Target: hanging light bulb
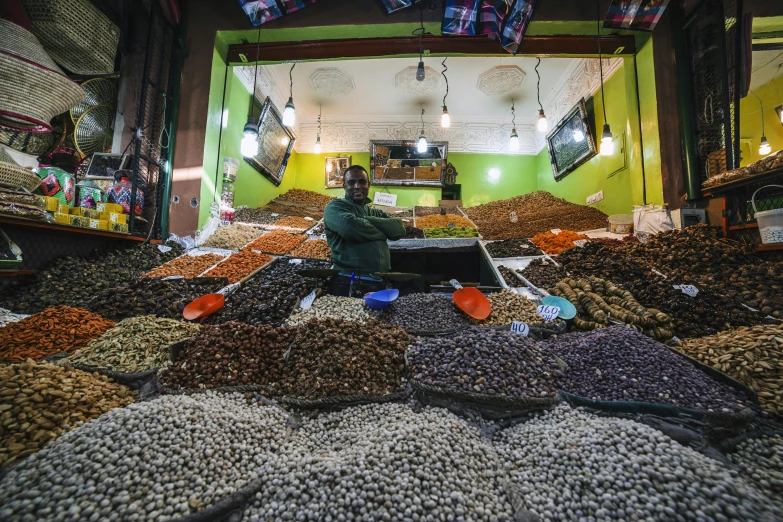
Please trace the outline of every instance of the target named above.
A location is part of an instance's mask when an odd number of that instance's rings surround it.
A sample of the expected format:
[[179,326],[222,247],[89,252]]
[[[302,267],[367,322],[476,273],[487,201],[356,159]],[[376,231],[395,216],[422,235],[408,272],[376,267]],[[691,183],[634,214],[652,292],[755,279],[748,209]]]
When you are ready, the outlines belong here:
[[584,133],[581,128],[576,128],[573,132],[573,136],[574,140],[578,143],[583,141],[585,137]]
[[759,154],[763,156],[765,156],[771,153],[771,146],[766,137],[762,136],[761,138],[759,150]]
[[292,76],[292,72],[296,64],[295,62],[291,67],[289,72],[290,88],[290,93],[289,98],[285,106],[282,117],[282,124],[287,127],[294,127],[296,114],[295,113],[295,108],[292,96],[293,82]]
[[600,151],[601,156],[611,156],[614,152],[614,145],[613,138],[609,124],[604,124],[601,138]]
[[424,123],[423,118],[424,112],[424,108],[422,108],[421,113],[421,120],[422,128],[421,133],[418,139],[417,146],[417,152],[421,153],[425,153],[427,151],[428,145],[426,138],[424,134]]
[[321,152],[321,144],[320,135],[318,135],[317,138],[316,142],[314,146],[313,151],[316,154],[320,154]]
[[416,72],[416,79],[419,81],[424,81],[425,77],[425,72],[424,65],[423,61],[419,60]]
[[441,124],[442,128],[446,128],[450,127],[450,118],[446,104],[446,98],[449,92],[449,88],[448,79],[445,73],[447,72],[446,62],[447,58],[444,58],[442,63],[443,69],[442,73],[441,73],[445,80],[446,88],[446,92],[443,98],[443,111],[441,120]]
[[776,107],[775,110],[780,120],[781,124],[783,124],[783,105]]
[[443,111],[441,121],[441,127],[446,128],[450,127],[450,117],[446,106],[444,104],[443,109]]
[[536,126],[538,132],[545,133],[548,129],[548,123],[543,109],[540,109],[539,116],[537,121]]
[[510,136],[509,143],[509,149],[512,151],[518,151],[520,147],[519,138],[517,132],[515,128],[513,128]]
[[243,130],[244,135],[240,146],[242,157],[254,157],[258,152],[258,127],[253,123],[252,119],[249,119]]

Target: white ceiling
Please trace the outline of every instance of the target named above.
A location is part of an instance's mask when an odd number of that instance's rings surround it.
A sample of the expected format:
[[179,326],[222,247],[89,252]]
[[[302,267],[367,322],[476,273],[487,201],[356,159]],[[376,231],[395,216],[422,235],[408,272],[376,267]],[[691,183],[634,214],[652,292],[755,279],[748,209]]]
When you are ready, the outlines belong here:
[[778,67],[783,65],[783,51],[777,50],[769,50],[765,51],[752,51],[752,58],[751,89],[757,89],[762,86],[771,81],[776,75],[783,76],[783,68]]

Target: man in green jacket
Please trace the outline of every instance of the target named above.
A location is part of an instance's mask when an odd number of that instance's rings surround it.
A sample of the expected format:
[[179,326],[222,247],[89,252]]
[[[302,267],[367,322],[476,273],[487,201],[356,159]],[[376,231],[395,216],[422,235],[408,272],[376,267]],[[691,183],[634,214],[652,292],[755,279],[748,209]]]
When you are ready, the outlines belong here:
[[383,211],[366,206],[372,201],[368,198],[370,183],[366,170],[358,165],[353,165],[344,171],[343,185],[345,192],[344,199],[331,201],[325,208],[324,217],[326,239],[331,249],[331,258],[335,268],[345,272],[370,273],[391,271],[390,254],[386,239],[395,240],[405,237],[405,230],[402,220],[391,217]]

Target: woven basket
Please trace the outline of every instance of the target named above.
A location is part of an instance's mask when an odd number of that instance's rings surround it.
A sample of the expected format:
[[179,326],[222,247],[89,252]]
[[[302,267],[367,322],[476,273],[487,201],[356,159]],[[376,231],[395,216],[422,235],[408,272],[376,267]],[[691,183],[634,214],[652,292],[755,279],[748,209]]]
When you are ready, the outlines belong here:
[[114,71],[115,58],[120,36],[120,29],[88,0],[22,0],[30,18],[36,34],[50,56],[58,63],[73,73],[87,75],[108,74]]
[[10,156],[7,152],[4,147],[0,146],[0,186],[16,189],[21,188],[31,192],[38,188],[41,182],[40,178],[32,171],[18,165]]
[[43,156],[48,154],[55,150],[65,138],[66,128],[64,122],[60,116],[58,116],[50,122],[53,131],[49,133],[33,132],[26,132],[0,128],[0,143],[4,144],[15,150],[27,154],[38,156]]

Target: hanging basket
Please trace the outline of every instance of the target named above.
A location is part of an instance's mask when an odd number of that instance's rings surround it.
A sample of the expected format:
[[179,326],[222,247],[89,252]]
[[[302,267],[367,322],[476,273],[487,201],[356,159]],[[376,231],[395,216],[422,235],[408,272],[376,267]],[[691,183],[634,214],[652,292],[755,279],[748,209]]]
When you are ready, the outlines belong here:
[[4,147],[0,146],[0,186],[13,189],[21,188],[31,193],[40,186],[41,180],[38,175],[30,170],[18,165],[10,156],[6,151]]

